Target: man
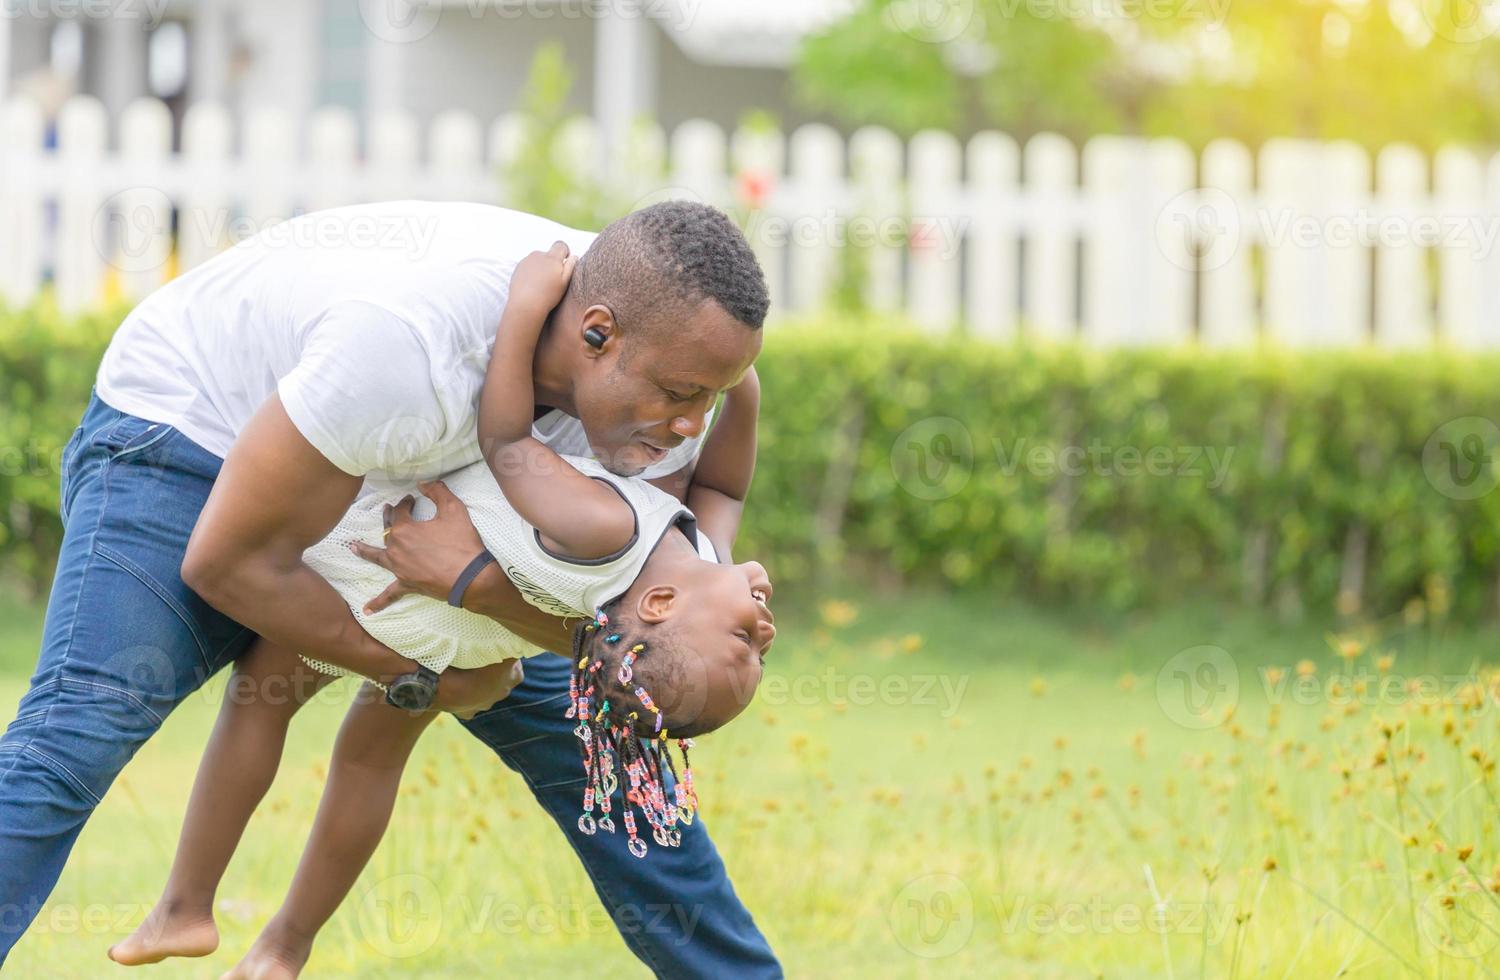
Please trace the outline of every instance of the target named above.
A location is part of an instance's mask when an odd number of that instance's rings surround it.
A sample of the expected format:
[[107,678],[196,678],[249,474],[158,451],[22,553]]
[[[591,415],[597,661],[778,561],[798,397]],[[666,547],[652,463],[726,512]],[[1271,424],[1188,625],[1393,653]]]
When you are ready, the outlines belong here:
[[[106,351],[88,412],[63,453],[62,504],[65,534],[35,676],[0,744],[0,962],[49,894],[81,828],[119,771],[179,702],[244,650],[255,635],[387,683],[417,666],[363,631],[332,587],[301,562],[302,552],[334,526],[363,488],[430,479],[477,460],[476,405],[515,263],[560,239],[582,257],[567,295],[549,319],[533,368],[539,406],[538,435],[561,452],[592,453],[617,472],[655,478],[684,493],[714,398],[744,376],[759,351],[767,301],[763,277],[743,237],[721,213],[700,205],[667,202],[622,218],[595,238],[532,216],[478,205],[401,202],[310,214],[269,230],[162,288],[131,313]],[[774,956],[736,895],[700,821],[680,844],[639,862],[613,841],[572,831],[582,779],[576,745],[566,720],[568,664],[559,656],[534,659],[519,687],[508,666],[442,674],[434,705],[463,713],[492,706],[464,724],[522,776],[574,846],[632,951],[660,975],[780,975]],[[479,549],[475,529],[448,507],[448,517],[419,524],[400,514],[379,560],[398,576],[378,605],[410,590],[444,598]],[[467,586],[462,602],[546,648],[568,649],[563,624],[529,605],[492,564]],[[691,933],[672,926],[637,927],[645,907],[690,907]]]

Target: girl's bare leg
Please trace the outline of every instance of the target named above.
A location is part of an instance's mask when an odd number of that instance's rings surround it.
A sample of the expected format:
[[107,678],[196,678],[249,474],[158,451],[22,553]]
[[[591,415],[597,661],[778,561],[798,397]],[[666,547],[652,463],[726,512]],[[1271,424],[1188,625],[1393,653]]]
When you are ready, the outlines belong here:
[[236,662],[216,723],[197,773],[173,865],[162,896],[140,926],[129,937],[109,948],[109,958],[124,965],[155,963],[170,956],[205,956],[216,949],[220,940],[213,918],[213,901],[218,884],[254,810],[270,786],[279,765],[288,725],[299,708],[333,678],[313,670],[291,651],[260,638]]
[[315,936],[345,898],[384,835],[395,802],[402,772],[417,740],[437,712],[412,713],[389,706],[366,690],[350,709],[337,737],[328,778],[311,833],[286,900],[239,963],[222,980],[288,980],[297,976],[309,956]]

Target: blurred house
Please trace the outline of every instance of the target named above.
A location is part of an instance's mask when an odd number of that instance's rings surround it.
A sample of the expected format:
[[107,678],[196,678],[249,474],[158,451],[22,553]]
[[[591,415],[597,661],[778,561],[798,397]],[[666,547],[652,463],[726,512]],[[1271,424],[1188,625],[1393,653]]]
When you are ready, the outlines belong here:
[[258,105],[275,104],[302,121],[319,105],[345,106],[364,118],[395,109],[409,113],[423,126],[443,110],[464,109],[487,121],[516,106],[535,50],[549,40],[561,43],[576,76],[571,100],[578,111],[593,115],[607,139],[640,115],[651,115],[668,128],[695,116],[731,127],[748,108],[767,108],[791,127],[809,119],[789,101],[787,78],[800,38],[847,11],[850,0],[434,0],[0,0],[0,94],[27,91],[49,108],[76,90],[104,101],[112,121],[132,99],[149,94],[165,100],[179,120],[186,104],[203,100],[221,101],[238,115]]

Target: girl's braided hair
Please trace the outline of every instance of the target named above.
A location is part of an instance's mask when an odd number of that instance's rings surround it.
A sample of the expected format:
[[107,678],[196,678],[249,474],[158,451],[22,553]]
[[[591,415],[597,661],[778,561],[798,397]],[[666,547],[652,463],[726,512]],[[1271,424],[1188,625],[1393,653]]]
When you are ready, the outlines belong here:
[[[606,606],[574,631],[569,705],[565,717],[578,720],[573,733],[580,739],[586,780],[579,830],[590,835],[601,829],[614,833],[610,798],[623,781],[626,785],[622,818],[628,838],[628,848],[635,857],[644,857],[648,847],[637,831],[634,809],[639,809],[658,845],[676,846],[682,837],[678,825],[690,825],[698,807],[689,759],[690,737],[676,740],[683,759],[680,777],[670,751],[665,713],[643,686],[637,662],[649,651],[646,640],[626,639],[618,625],[612,629]],[[671,798],[667,787],[667,773],[672,776]],[[648,675],[665,673],[648,669]]]

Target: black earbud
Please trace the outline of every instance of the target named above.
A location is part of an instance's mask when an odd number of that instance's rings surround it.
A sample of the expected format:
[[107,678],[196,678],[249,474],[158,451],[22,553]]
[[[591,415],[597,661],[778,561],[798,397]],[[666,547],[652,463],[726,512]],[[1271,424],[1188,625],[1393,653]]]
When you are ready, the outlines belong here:
[[602,349],[607,339],[605,333],[600,329],[596,327],[591,327],[586,329],[583,335],[585,342],[595,349]]

